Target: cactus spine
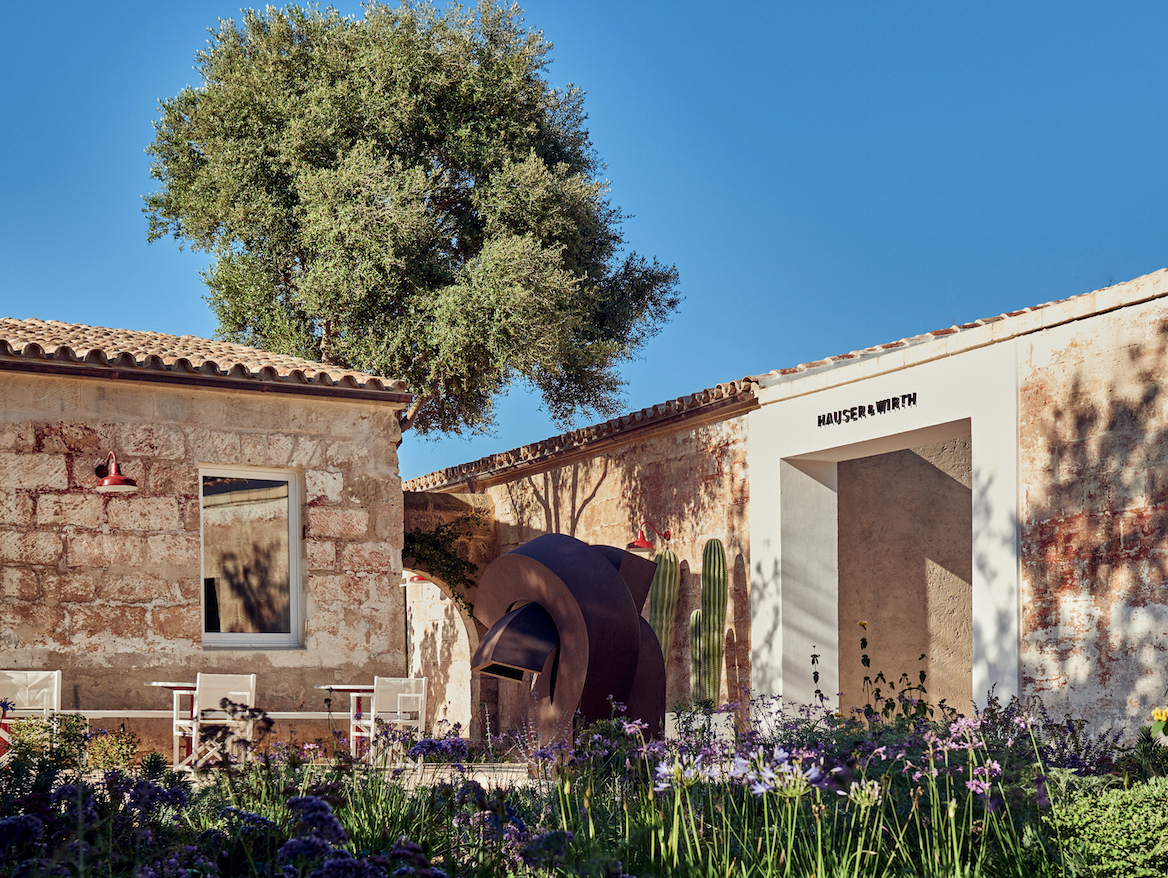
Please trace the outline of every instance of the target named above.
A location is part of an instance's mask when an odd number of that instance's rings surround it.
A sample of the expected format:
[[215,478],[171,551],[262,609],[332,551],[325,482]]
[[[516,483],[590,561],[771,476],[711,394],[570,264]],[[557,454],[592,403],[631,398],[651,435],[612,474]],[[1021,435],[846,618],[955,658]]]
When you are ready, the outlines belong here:
[[669,668],[676,610],[680,585],[680,566],[678,556],[667,548],[656,555],[657,568],[651,585],[649,597],[649,623],[656,635],[662,650],[666,669]]
[[720,695],[725,633],[725,622],[728,592],[728,580],[725,551],[720,539],[710,539],[706,544],[703,553],[702,573],[701,610],[695,610],[690,620],[692,653],[691,658],[691,683],[696,700],[717,704]]

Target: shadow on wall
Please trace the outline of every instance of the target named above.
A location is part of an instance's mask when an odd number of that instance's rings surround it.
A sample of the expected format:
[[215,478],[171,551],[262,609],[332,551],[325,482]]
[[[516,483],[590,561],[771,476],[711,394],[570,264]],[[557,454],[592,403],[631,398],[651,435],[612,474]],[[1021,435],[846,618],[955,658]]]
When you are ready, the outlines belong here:
[[417,644],[410,647],[410,676],[419,675],[427,677],[427,707],[426,728],[432,734],[440,734],[444,729],[438,728],[438,723],[460,724],[462,736],[475,737],[481,733],[477,714],[479,697],[478,687],[469,670],[470,657],[478,644],[477,627],[474,621],[465,617],[452,599],[445,583],[432,577],[425,582],[411,585],[412,592],[407,591],[407,609],[411,638],[417,638]]
[[1147,325],[1135,325],[1137,315],[1114,345],[1115,359],[1100,356],[1098,342],[1076,360],[1072,344],[1052,367],[1037,370],[1022,383],[1019,414],[1025,429],[1021,449],[1021,482],[1026,486],[1020,535],[1023,572],[1022,660],[1024,692],[1041,696],[1052,708],[1088,718],[1097,728],[1123,724],[1129,734],[1166,700],[1168,637],[1168,419],[1161,381],[1168,351],[1168,320],[1159,321],[1149,342]]
[[448,690],[451,679],[450,671],[454,658],[454,647],[453,638],[445,636],[444,626],[452,624],[461,624],[451,602],[445,600],[443,624],[426,624],[418,652],[420,660],[418,671],[427,678],[427,714],[425,727],[433,734],[438,734],[437,724],[443,720],[450,721],[447,715],[450,707]]
[[[933,444],[843,461],[837,464],[839,685],[842,709],[861,707],[868,701],[864,677],[876,678],[881,671],[894,687],[903,673],[916,685],[919,671],[925,671],[928,698],[968,713],[971,705],[972,621],[972,502],[970,441],[966,435]],[[862,666],[862,653],[870,656],[871,668]],[[861,619],[867,623],[863,631],[856,625]],[[890,687],[873,681],[885,691]]]
[[[752,639],[753,649],[760,651],[760,656],[751,655],[751,675],[753,691],[759,694],[778,694],[782,692],[782,628],[781,603],[778,598],[781,578],[779,557],[775,552],[769,571],[764,570],[761,560],[755,564],[750,594]],[[758,660],[764,656],[769,657],[765,662]],[[769,540],[765,548],[770,551]]]
[[[644,520],[674,535],[670,545],[682,562],[682,576],[667,683],[667,707],[690,699],[688,615],[700,605],[700,568],[694,573],[690,565],[699,565],[705,540],[715,537],[723,540],[729,558],[742,557],[733,573],[727,622],[734,635],[728,643],[727,660],[737,662],[722,675],[728,700],[738,699],[738,686],[747,679],[750,636],[748,611],[747,541],[744,418],[725,422],[710,423],[608,448],[595,456],[502,484],[492,490],[505,510],[500,517],[499,552],[503,553],[546,533],[562,533],[589,543],[623,547],[633,540]],[[660,549],[662,542],[645,528]]]
[[514,532],[501,551],[507,551],[546,533],[558,533],[584,539],[580,534],[582,517],[586,508],[595,501],[609,474],[609,458],[601,457],[598,462],[578,461],[557,469],[527,477],[504,486],[514,518]]
[[[750,688],[751,615],[747,552],[749,536],[745,458],[745,418],[736,418],[706,424],[624,447],[614,461],[618,474],[621,521],[615,511],[605,523],[617,527],[625,543],[632,540],[645,520],[661,530],[671,530],[670,548],[678,554],[681,564],[681,585],[674,623],[673,645],[667,672],[667,709],[692,698],[690,679],[691,644],[688,625],[691,613],[701,605],[701,557],[707,539],[720,538],[731,562],[722,684],[724,688],[719,701],[741,701]],[[664,543],[646,527],[646,533],[660,550]]]
[[[745,418],[732,421],[700,425],[687,433],[670,434],[659,439],[660,449],[654,456],[634,456],[644,445],[630,446],[635,452],[626,455],[620,470],[620,495],[627,506],[627,522],[633,534],[642,521],[649,520],[662,529],[669,528],[675,532],[675,541],[713,537],[723,538],[728,553],[735,550],[731,544],[734,534],[744,531],[747,488],[745,471],[735,465],[745,463]],[[718,522],[711,521],[712,512],[719,518]]]

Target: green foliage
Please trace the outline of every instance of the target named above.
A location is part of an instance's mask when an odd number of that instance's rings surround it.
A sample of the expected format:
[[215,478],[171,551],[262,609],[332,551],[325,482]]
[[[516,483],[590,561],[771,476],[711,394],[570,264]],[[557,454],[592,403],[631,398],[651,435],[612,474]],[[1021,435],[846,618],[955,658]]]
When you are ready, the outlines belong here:
[[1134,742],[1130,747],[1122,748],[1118,766],[1121,773],[1130,780],[1146,780],[1151,778],[1168,776],[1168,747],[1159,742],[1154,726],[1140,728]]
[[166,789],[178,787],[184,789],[189,789],[191,782],[191,775],[184,771],[176,771],[171,769],[168,758],[158,751],[151,751],[143,757],[139,766],[139,773],[144,778],[160,785]]
[[89,728],[87,719],[79,714],[56,713],[49,716],[18,719],[11,722],[10,731],[12,742],[11,753],[19,761],[33,762],[43,759],[51,760],[61,770],[73,772],[81,770],[85,763],[85,755]]
[[459,555],[456,548],[459,539],[472,533],[475,527],[481,526],[487,520],[482,512],[472,511],[461,515],[453,521],[440,524],[428,531],[418,528],[404,535],[402,557],[411,559],[433,576],[450,586],[452,599],[469,616],[473,616],[473,606],[468,600],[462,590],[476,585],[472,575],[476,573],[477,565]]
[[1164,806],[1168,793],[1168,778],[1156,778],[1128,789],[1112,789],[1100,795],[1083,795],[1067,803],[1048,819],[1061,835],[1063,840],[1081,851],[1090,874],[1099,878],[1134,878],[1138,876],[1162,876],[1168,868],[1168,811]]
[[668,669],[672,648],[675,616],[680,588],[680,568],[678,556],[668,548],[655,555],[657,566],[649,592],[649,623],[657,637],[662,650],[666,669]]
[[[863,711],[866,719],[870,722],[882,717],[885,721],[898,713],[906,718],[913,717],[925,718],[934,716],[934,708],[928,700],[925,684],[928,675],[922,666],[917,675],[918,682],[914,683],[906,670],[902,672],[897,683],[893,685],[882,670],[871,675],[871,658],[867,652],[869,639],[862,635],[860,642],[862,664],[866,672],[863,681],[863,687],[866,702]],[[866,631],[868,622],[860,621],[858,625]],[[922,653],[918,660],[923,663],[928,656]]]
[[728,597],[728,578],[725,551],[720,539],[710,539],[703,548],[701,607],[691,615],[691,687],[696,702],[714,705],[719,700],[724,650],[726,608]]
[[139,736],[123,728],[111,731],[101,730],[93,734],[86,745],[86,758],[89,766],[103,771],[116,769],[124,771],[128,770],[136,755],[140,742]]
[[619,408],[618,364],[631,358],[678,305],[676,269],[623,251],[620,210],[610,205],[602,168],[585,130],[582,91],[552,89],[544,75],[550,43],[522,26],[519,10],[482,2],[474,11],[452,6],[445,14],[413,1],[394,6],[371,2],[362,21],[298,6],[245,12],[242,25],[227,19],[195,58],[203,83],[162,102],[149,154],[159,190],[145,197],[150,241],[170,235],[214,257],[205,279],[223,338],[405,380],[417,398],[402,422],[423,432],[482,432],[492,427],[492,400],[517,378],[537,387],[550,414],[563,424],[584,412],[611,414]]

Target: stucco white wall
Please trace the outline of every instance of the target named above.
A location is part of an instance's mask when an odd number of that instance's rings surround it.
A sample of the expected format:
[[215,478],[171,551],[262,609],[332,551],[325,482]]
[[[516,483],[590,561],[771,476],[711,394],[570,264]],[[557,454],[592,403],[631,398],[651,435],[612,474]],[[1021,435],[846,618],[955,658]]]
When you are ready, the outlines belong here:
[[[931,342],[934,359],[906,366],[906,352],[895,351],[804,375],[779,375],[764,377],[759,395],[761,408],[750,414],[748,457],[751,472],[752,646],[752,683],[754,691],[781,694],[787,703],[811,702],[816,686],[812,681],[810,654],[819,654],[819,689],[834,702],[838,686],[838,599],[836,495],[836,463],[968,435],[972,442],[973,480],[973,652],[972,691],[978,700],[995,684],[997,694],[1007,697],[1019,692],[1019,627],[1017,373],[1015,340],[1005,340],[946,356],[944,341]],[[915,392],[916,405],[844,423],[818,426],[818,415]]]

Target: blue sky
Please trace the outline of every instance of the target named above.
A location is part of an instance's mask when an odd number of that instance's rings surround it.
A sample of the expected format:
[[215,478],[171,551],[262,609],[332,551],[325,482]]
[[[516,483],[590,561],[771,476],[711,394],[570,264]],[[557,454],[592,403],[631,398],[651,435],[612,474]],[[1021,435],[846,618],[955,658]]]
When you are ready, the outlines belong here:
[[[1168,68],[1163,61],[1168,3],[816,3],[574,2],[530,0],[525,20],[554,44],[548,78],[584,88],[592,138],[607,166],[612,198],[628,215],[625,234],[633,249],[679,267],[684,302],[671,322],[624,371],[630,411],[726,381],[1072,295],[1168,266]],[[148,246],[141,197],[152,189],[146,154],[159,101],[198,81],[193,58],[219,17],[238,15],[238,2],[7,3],[0,45],[0,205],[0,315],[207,336],[216,330],[198,273],[204,259],[167,240]],[[401,448],[402,476],[412,477],[560,433],[520,387],[501,403],[496,436],[435,441],[408,434]],[[341,12],[360,13],[359,3],[342,2]]]

